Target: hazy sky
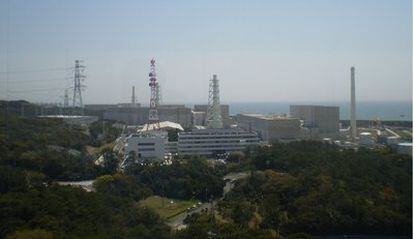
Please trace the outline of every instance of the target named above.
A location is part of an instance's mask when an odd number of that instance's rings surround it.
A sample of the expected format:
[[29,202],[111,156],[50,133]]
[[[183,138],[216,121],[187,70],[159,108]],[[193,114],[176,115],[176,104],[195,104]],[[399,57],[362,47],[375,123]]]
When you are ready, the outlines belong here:
[[20,0],[0,0],[0,98],[23,99],[40,102],[62,101],[64,89],[71,86],[72,71],[63,69],[72,66],[75,59],[82,59],[87,67],[86,89],[83,93],[85,103],[113,103],[130,101],[131,86],[135,84],[138,101],[146,104],[149,100],[148,74],[150,58],[155,57],[164,102],[207,102],[208,92],[208,81],[214,72],[220,78],[221,102],[276,101],[344,101],[349,99],[349,67],[356,66],[357,101],[412,100],[412,3],[408,0],[243,0],[174,1],[168,0],[125,1],[45,0],[34,1]]

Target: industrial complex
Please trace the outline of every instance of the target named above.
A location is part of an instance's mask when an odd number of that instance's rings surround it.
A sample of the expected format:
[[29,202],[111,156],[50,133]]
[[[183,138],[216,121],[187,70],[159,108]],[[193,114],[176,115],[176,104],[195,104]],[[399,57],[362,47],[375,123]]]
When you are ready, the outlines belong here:
[[[230,125],[229,107],[220,105],[219,80],[215,74],[210,81],[208,105],[195,105],[194,110],[181,105],[160,105],[157,101],[157,97],[156,86],[158,85],[155,68],[155,60],[151,60],[151,65],[150,80],[151,96],[149,108],[123,108],[131,115],[114,114],[113,117],[126,117],[122,119],[127,119],[138,120],[138,117],[133,115],[136,110],[141,110],[142,113],[147,113],[147,123],[140,127],[137,131],[121,137],[125,137],[118,142],[125,145],[124,150],[124,160],[120,166],[124,167],[128,164],[147,160],[152,161],[160,161],[171,158],[174,155],[204,155],[212,158],[232,152],[237,151],[242,151],[248,146],[256,145],[260,143],[260,139],[256,132],[239,127]],[[171,131],[177,134],[176,140],[172,140],[167,136]],[[103,119],[107,118],[107,112],[104,112]],[[141,113],[140,120],[145,121],[144,117]],[[111,111],[115,108],[108,108]],[[189,130],[184,131],[184,127]],[[118,110],[123,107],[117,107]]]
[[[338,106],[300,104],[290,105],[290,110],[288,114],[278,115],[266,115],[254,113],[246,113],[234,115],[230,115],[230,105],[220,103],[219,77],[214,73],[209,81],[208,98],[207,104],[198,104],[190,106],[182,104],[161,104],[161,98],[160,85],[157,79],[156,64],[154,58],[150,62],[149,85],[151,96],[147,107],[136,101],[135,92],[135,86],[132,86],[131,102],[115,104],[83,104],[81,92],[84,87],[81,83],[84,78],[83,72],[84,68],[77,59],[75,66],[73,108],[68,107],[68,93],[65,91],[64,109],[60,109],[60,114],[51,114],[47,112],[47,108],[40,108],[41,112],[40,117],[60,118],[71,124],[89,124],[99,119],[116,122],[118,126],[122,124],[123,132],[116,142],[116,149],[122,156],[122,168],[132,163],[147,161],[162,161],[188,155],[201,155],[211,158],[217,159],[236,151],[243,151],[248,147],[258,145],[266,145],[275,142],[287,142],[297,140],[320,140],[338,145],[345,148],[372,147],[380,147],[388,145],[403,153],[411,153],[412,143],[402,139],[393,128],[383,126],[378,118],[367,126],[357,126],[356,104],[355,67],[350,67],[350,121],[340,121],[340,110]],[[32,111],[40,111],[21,104],[21,113],[26,114]]]

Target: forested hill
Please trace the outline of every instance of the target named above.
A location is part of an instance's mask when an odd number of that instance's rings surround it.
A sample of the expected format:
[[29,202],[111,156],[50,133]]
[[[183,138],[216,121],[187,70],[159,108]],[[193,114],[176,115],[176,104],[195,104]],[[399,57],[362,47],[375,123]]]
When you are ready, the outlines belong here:
[[410,156],[394,154],[389,150],[375,151],[361,149],[356,152],[352,150],[344,150],[331,145],[318,142],[303,142],[284,144],[275,144],[270,147],[263,147],[257,150],[246,163],[253,164],[258,171],[253,171],[251,177],[239,183],[220,205],[223,214],[240,224],[245,225],[254,222],[261,228],[273,229],[284,235],[301,232],[317,235],[337,234],[406,235],[411,235],[412,227],[412,160]]
[[88,129],[73,125],[66,124],[60,119],[36,118],[26,118],[9,116],[7,118],[2,115],[0,118],[0,165],[7,165],[22,169],[37,171],[41,172],[52,179],[65,180],[75,180],[92,179],[106,171],[94,165],[92,156],[86,153],[85,145],[99,145],[96,135],[96,128],[102,129],[102,123],[97,123],[98,128],[93,123]]
[[[412,160],[410,156],[396,154],[389,150],[376,151],[363,149],[356,151],[344,150],[333,145],[310,141],[294,142],[257,148],[233,155],[232,163],[219,166],[201,158],[193,157],[175,160],[171,165],[153,164],[139,164],[129,168],[123,172],[97,167],[85,151],[85,145],[94,144],[102,124],[92,125],[88,132],[83,128],[68,125],[59,120],[16,118],[11,117],[0,119],[0,238],[14,239],[35,238],[171,238],[179,239],[203,238],[244,238],[311,238],[318,235],[344,235],[355,234],[378,235],[412,235]],[[173,233],[160,216],[150,209],[139,206],[138,201],[152,194],[185,200],[199,199],[204,201],[221,198],[224,184],[223,176],[233,171],[250,169],[250,176],[235,183],[235,188],[218,203],[214,215],[211,211],[194,214],[186,219],[187,229]],[[58,185],[53,181],[61,179],[89,179],[101,176],[94,182],[96,192],[86,192],[79,188]]]
[[92,157],[86,154],[85,145],[94,144],[93,128],[89,128],[89,135],[87,129],[65,124],[62,120],[32,118],[0,117],[0,238],[12,238],[16,239],[31,238],[100,238],[170,238],[170,230],[157,214],[148,209],[136,207],[133,199],[116,195],[107,195],[103,193],[89,193],[79,188],[68,186],[58,186],[53,180],[60,179],[71,180],[92,179],[105,172],[104,168],[95,166]]

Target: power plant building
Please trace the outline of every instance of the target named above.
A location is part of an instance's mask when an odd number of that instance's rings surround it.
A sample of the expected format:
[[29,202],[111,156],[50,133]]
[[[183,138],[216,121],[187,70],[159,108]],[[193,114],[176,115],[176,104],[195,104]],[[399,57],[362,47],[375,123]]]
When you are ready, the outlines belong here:
[[127,164],[126,161],[134,160],[135,161],[142,161],[146,160],[155,161],[160,161],[164,160],[165,154],[166,153],[165,148],[165,143],[166,139],[162,137],[150,136],[143,136],[139,134],[132,134],[127,137],[125,147],[125,155],[127,156],[122,164]]
[[339,133],[339,107],[333,106],[306,105],[305,105],[290,105],[290,116],[303,120],[303,126],[309,129],[309,133],[308,137],[311,138],[337,137]]
[[[220,104],[221,116],[222,121],[223,123],[223,127],[229,127],[231,124],[231,120],[229,114],[229,105],[224,104]],[[202,121],[204,126],[206,125],[206,120],[208,108],[208,105],[206,104],[197,104],[195,105],[194,106],[194,111],[197,112],[202,112],[205,114],[202,116],[198,116],[203,118],[202,120],[198,120],[198,122]]]
[[192,125],[195,126],[204,126],[205,124],[206,116],[206,112],[200,111],[192,111]]
[[[106,109],[103,113],[103,119],[119,121],[129,125],[139,125],[147,123],[149,111],[149,107],[137,107],[133,108],[117,107]],[[158,108],[158,116],[160,121],[169,121],[178,123],[184,127],[189,127],[192,123],[192,118],[191,109],[186,107],[183,105],[159,105]]]
[[246,130],[251,131],[257,132],[258,136],[264,141],[270,142],[275,141],[288,141],[297,139],[302,137],[300,120],[297,118],[291,118],[283,116],[267,116],[259,114],[237,114],[236,119],[238,126]]
[[252,132],[249,132],[239,128],[230,128],[228,129],[195,129],[190,132],[180,132],[178,135],[178,154],[183,155],[194,155],[194,154],[210,156],[214,156],[218,154],[227,153],[237,151],[243,151],[246,147],[256,145],[259,143],[259,139],[256,133]]

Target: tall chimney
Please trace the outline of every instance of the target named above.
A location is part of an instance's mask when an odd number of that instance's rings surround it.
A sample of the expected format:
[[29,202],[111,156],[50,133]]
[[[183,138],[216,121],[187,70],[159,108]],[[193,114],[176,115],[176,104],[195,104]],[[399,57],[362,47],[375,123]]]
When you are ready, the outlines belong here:
[[132,92],[131,103],[134,107],[136,103],[135,94],[135,86],[132,86]]
[[356,109],[355,90],[355,68],[353,67],[351,67],[351,98],[350,117],[351,133],[351,137],[352,141],[355,141],[357,136],[356,114]]

